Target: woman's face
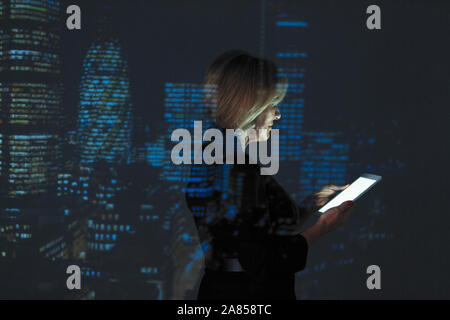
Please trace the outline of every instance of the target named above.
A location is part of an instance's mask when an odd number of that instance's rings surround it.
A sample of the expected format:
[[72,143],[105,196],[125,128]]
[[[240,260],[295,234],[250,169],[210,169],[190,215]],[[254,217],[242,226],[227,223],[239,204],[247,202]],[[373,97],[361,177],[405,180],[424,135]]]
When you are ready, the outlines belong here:
[[271,131],[275,121],[281,118],[281,115],[278,108],[276,104],[270,104],[256,119],[256,128],[258,133],[256,139],[251,139],[258,141],[266,141],[269,139]]

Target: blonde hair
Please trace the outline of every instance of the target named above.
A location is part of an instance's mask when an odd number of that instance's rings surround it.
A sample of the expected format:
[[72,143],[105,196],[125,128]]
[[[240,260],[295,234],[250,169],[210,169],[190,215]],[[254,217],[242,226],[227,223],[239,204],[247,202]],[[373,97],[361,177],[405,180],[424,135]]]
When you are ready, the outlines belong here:
[[207,96],[206,101],[208,105],[214,105],[211,116],[215,119],[217,125],[223,128],[229,128],[246,130],[255,127],[255,120],[265,109],[269,104],[277,104],[284,98],[287,88],[287,79],[278,77],[276,64],[266,59],[260,59],[249,54],[243,51],[232,50],[224,53],[217,57],[209,67],[206,74],[204,83],[208,87],[213,89],[211,94]]

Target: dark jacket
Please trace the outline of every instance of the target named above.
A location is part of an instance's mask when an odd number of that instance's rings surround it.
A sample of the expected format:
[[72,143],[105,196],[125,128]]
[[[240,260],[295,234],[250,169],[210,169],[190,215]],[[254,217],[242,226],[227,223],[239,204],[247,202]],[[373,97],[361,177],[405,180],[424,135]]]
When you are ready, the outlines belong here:
[[[192,165],[190,178],[186,190],[186,201],[194,217],[205,258],[206,270],[200,286],[199,299],[213,299],[268,298],[295,299],[295,273],[305,268],[308,246],[304,237],[298,233],[290,234],[284,232],[284,225],[302,225],[312,211],[296,204],[282,187],[270,176],[260,174],[260,165],[250,163],[246,154],[246,164],[234,164]],[[237,258],[244,272],[228,272],[224,267],[228,259]]]

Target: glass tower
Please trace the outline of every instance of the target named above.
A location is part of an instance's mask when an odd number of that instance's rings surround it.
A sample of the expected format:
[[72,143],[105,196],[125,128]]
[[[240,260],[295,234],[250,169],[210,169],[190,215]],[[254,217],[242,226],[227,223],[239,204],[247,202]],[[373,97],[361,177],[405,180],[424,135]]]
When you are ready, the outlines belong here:
[[124,164],[129,162],[132,126],[132,106],[130,96],[130,83],[128,71],[128,63],[125,57],[120,43],[117,39],[100,39],[93,42],[86,55],[83,65],[83,74],[81,79],[78,124],[78,137],[80,152],[80,167],[90,172],[94,164],[100,160],[104,160],[111,164]]
[[60,75],[60,57],[59,52],[60,36],[58,32],[60,20],[59,15],[60,7],[59,0],[2,0],[0,4],[0,162],[0,192],[2,197],[10,200],[39,195],[46,193],[56,185],[56,174],[60,157],[59,132],[58,125],[61,119],[60,109],[62,90]]

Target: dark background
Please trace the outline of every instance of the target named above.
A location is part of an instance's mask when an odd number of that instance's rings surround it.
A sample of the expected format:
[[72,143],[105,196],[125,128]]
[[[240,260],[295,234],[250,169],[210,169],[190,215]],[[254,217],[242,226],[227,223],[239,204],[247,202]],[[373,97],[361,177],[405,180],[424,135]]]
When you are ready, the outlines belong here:
[[[381,227],[394,236],[384,244],[370,247],[359,265],[322,284],[315,297],[352,298],[449,298],[450,274],[449,242],[448,167],[449,74],[449,58],[450,3],[443,1],[317,1],[295,1],[295,5],[302,9],[309,24],[307,35],[303,41],[309,56],[308,60],[305,103],[306,128],[310,130],[335,130],[347,132],[355,124],[370,124],[377,139],[376,151],[373,156],[380,160],[388,155],[404,164],[404,171],[382,171],[383,181],[376,189],[383,197],[385,214]],[[165,82],[201,82],[208,64],[220,53],[229,49],[242,49],[258,54],[261,1],[214,1],[130,0],[115,2],[117,7],[113,12],[115,24],[120,33],[129,62],[134,112],[143,117],[153,134],[160,130],[163,117],[163,87]],[[62,39],[62,57],[65,93],[64,100],[65,112],[75,129],[82,60],[91,41],[96,37],[98,16],[104,12],[98,1],[62,1],[62,9],[74,3],[82,8],[82,31],[64,31]],[[382,290],[370,293],[365,286],[365,267],[371,264],[380,265],[382,272]],[[376,3],[381,9],[382,29],[371,31],[366,28],[366,7]],[[364,218],[364,202],[369,200],[361,199],[362,203],[354,214]]]

